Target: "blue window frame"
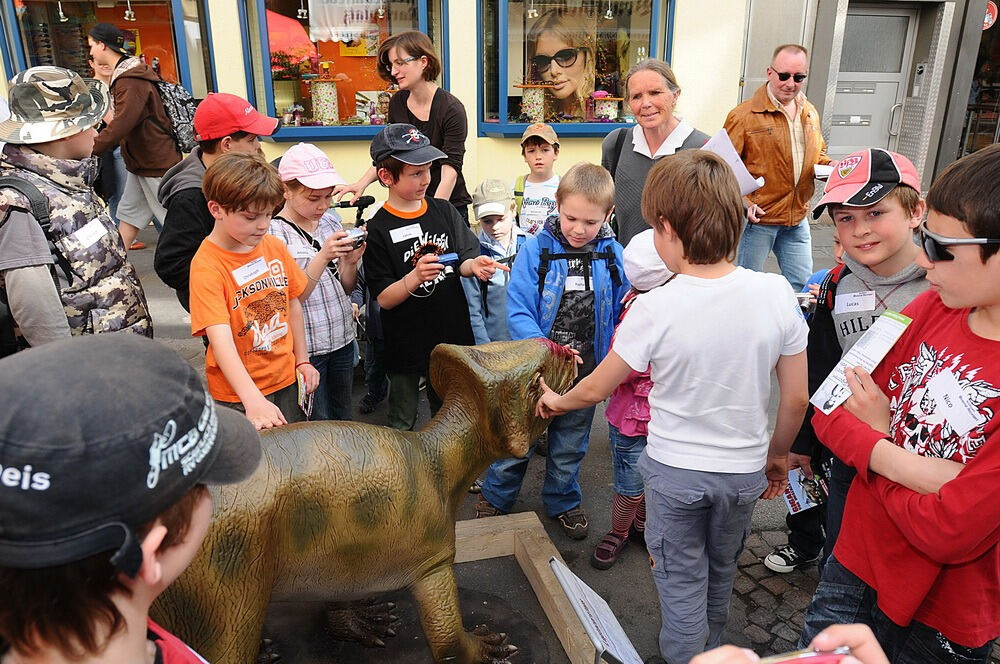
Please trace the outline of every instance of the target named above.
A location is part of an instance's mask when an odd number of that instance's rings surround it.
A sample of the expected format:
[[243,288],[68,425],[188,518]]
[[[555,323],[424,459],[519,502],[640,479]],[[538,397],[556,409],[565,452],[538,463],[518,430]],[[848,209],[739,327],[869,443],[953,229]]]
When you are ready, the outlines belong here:
[[[14,0],[2,0],[0,7],[0,53],[7,78],[28,67],[45,64],[64,66],[88,77],[92,75],[88,64],[87,33],[93,24],[102,20],[114,23],[124,30],[138,35],[140,55],[145,55],[150,63],[161,67],[165,79],[177,81],[199,98],[214,90],[216,78],[209,26],[208,0],[198,0],[194,4],[183,3],[178,0],[165,0],[134,5],[136,21],[125,21],[126,3],[122,0],[111,6],[93,1],[63,3],[61,16],[59,5],[41,0],[26,0],[15,5]],[[185,15],[185,4],[194,10],[194,15]]]
[[560,136],[602,136],[616,128],[630,124],[629,110],[623,87],[623,76],[633,63],[645,57],[661,57],[670,61],[674,0],[583,0],[576,2],[545,0],[478,0],[476,21],[481,27],[479,38],[479,102],[478,135],[494,137],[519,137],[531,121],[552,122]]
[[310,16],[308,0],[240,0],[239,10],[244,44],[244,63],[249,97],[258,108],[284,120],[281,129],[266,140],[278,142],[309,140],[345,140],[370,138],[380,131],[385,120],[389,96],[389,84],[378,76],[376,54],[379,43],[392,34],[408,30],[420,30],[431,38],[442,61],[442,87],[449,87],[447,29],[448,0],[372,0],[358,9],[332,10],[320,17]]

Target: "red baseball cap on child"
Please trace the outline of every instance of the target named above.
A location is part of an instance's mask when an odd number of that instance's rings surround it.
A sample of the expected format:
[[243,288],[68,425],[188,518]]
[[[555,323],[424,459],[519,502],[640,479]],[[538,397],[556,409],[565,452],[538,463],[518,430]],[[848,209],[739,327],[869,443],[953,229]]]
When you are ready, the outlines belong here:
[[210,93],[197,107],[193,119],[196,140],[201,141],[223,138],[240,131],[252,134],[268,136],[274,133],[279,125],[279,119],[260,114],[246,99],[227,93]]
[[813,211],[814,219],[819,218],[827,205],[834,204],[857,207],[871,206],[881,200],[900,184],[905,184],[919,192],[921,188],[919,176],[912,162],[903,155],[878,148],[871,148],[850,154],[837,162],[826,184],[823,197]]
[[282,181],[296,180],[306,187],[313,189],[324,189],[346,183],[324,153],[314,145],[306,143],[298,143],[287,150],[280,160],[278,167],[279,176]]

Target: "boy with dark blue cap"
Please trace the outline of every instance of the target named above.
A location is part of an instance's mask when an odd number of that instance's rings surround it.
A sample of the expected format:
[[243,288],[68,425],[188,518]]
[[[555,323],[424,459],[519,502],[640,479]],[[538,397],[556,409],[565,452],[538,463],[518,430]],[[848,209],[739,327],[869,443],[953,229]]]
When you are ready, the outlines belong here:
[[[419,393],[419,379],[427,375],[431,350],[439,343],[474,345],[467,301],[458,276],[475,277],[487,282],[497,270],[510,270],[489,257],[480,255],[478,241],[454,207],[446,201],[426,196],[432,162],[446,157],[445,153],[430,144],[430,140],[413,125],[398,123],[389,125],[373,139],[370,150],[378,179],[388,190],[388,200],[369,222],[368,246],[363,261],[368,288],[380,305],[385,347],[385,366],[391,382],[388,409],[388,426],[409,431],[415,424]],[[428,384],[427,391],[433,414],[440,407],[441,401]]]
[[237,483],[254,472],[261,458],[260,441],[250,421],[236,411],[216,407],[194,368],[165,346],[138,337],[96,336],[54,342],[0,361],[0,480],[0,597],[0,641],[6,648],[2,661],[74,661],[204,663],[202,657],[148,618],[149,605],[189,565],[208,530],[213,504],[205,484]]

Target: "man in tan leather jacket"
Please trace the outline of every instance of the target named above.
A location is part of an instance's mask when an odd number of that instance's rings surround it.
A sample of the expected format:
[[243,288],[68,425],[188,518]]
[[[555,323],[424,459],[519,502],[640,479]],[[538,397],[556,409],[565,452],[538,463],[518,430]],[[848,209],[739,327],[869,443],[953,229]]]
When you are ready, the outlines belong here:
[[809,224],[806,219],[810,200],[814,192],[814,165],[830,163],[817,112],[801,91],[808,72],[808,53],[801,45],[787,44],[778,47],[767,70],[767,83],[757,90],[752,98],[733,109],[726,118],[725,129],[751,174],[764,177],[765,185],[747,197],[749,221],[740,242],[737,261],[740,266],[761,272],[768,254],[773,250],[783,274],[796,291],[801,290],[812,271],[812,252]]

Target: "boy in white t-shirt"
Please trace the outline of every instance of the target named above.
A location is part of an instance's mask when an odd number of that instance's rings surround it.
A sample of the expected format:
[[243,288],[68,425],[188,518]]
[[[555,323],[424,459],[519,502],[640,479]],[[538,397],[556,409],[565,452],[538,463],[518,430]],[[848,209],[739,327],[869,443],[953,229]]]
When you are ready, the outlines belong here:
[[529,174],[520,176],[516,179],[513,187],[518,225],[527,234],[533,236],[538,234],[547,218],[557,213],[556,193],[561,177],[554,173],[554,163],[559,153],[559,144],[557,134],[551,126],[543,123],[535,123],[527,127],[522,135],[521,144],[521,153],[530,170]]
[[[630,371],[651,368],[650,416],[646,449],[639,461],[647,503],[646,541],[661,602],[662,625],[659,640],[661,653],[668,664],[685,664],[696,654],[719,645],[727,618],[736,564],[750,526],[755,500],[778,496],[787,484],[787,454],[803,418],[808,399],[806,357],[807,328],[789,284],[779,275],[755,272],[733,266],[743,213],[738,187],[730,169],[720,157],[706,151],[690,150],[658,162],[649,173],[642,200],[643,217],[655,228],[654,246],[668,268],[677,274],[664,285],[638,297],[620,327],[610,353],[594,371],[563,397],[545,387],[537,409],[543,418],[588,406],[605,399]],[[768,407],[771,370],[776,371],[781,394],[774,433],[768,437]]]

